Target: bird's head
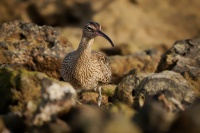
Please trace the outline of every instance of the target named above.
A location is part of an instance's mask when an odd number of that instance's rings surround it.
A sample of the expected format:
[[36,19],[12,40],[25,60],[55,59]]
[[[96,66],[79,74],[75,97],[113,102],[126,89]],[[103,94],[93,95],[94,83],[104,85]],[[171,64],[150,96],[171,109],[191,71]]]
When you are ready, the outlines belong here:
[[110,38],[105,34],[101,31],[101,25],[99,23],[95,22],[91,21],[93,22],[88,22],[85,26],[83,30],[83,37],[85,38],[92,39],[98,36],[101,36],[108,40],[112,46],[113,48],[114,46],[114,44]]

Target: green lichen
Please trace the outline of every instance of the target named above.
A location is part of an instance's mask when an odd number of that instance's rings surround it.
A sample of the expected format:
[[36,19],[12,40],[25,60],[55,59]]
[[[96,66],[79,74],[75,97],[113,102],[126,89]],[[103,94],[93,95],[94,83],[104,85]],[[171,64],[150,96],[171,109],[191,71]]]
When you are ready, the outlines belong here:
[[102,90],[102,94],[108,96],[108,97],[112,97],[114,95],[116,87],[116,85],[105,85],[101,88],[104,88]]
[[0,99],[0,112],[1,114],[4,113],[11,111],[21,111],[25,108],[25,104],[29,101],[32,100],[36,100],[39,98],[40,94],[40,88],[41,90],[40,83],[42,78],[47,77],[45,74],[37,72],[30,72],[23,69],[15,70],[8,68],[1,68],[0,71],[0,94],[2,95]]
[[11,100],[12,98],[12,91],[10,91],[14,88],[17,88],[17,86],[16,82],[18,81],[18,76],[17,78],[18,72],[16,71],[11,70],[13,69],[5,68],[1,68],[0,71],[0,91],[1,97],[0,102],[1,100],[0,105],[0,113],[4,113],[8,111],[9,110],[9,106],[7,105],[11,105],[10,104],[15,102]]

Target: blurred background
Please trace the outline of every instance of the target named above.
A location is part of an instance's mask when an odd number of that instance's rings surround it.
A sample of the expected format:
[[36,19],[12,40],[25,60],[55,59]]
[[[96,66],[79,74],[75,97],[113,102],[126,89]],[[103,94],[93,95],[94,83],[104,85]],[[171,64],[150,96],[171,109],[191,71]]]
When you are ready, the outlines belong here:
[[[145,50],[151,48],[165,49],[171,47],[176,40],[199,37],[200,31],[200,4],[199,0],[150,0],[86,0],[0,0],[0,23],[18,19],[35,23],[39,25],[49,25],[58,28],[61,32],[72,44],[76,48],[79,43],[84,25],[86,23],[91,20],[99,22],[102,26],[102,31],[108,35],[112,39],[116,46],[122,48],[123,54],[130,54],[141,50]],[[110,44],[104,39],[97,38],[95,42],[94,49],[111,48]]]

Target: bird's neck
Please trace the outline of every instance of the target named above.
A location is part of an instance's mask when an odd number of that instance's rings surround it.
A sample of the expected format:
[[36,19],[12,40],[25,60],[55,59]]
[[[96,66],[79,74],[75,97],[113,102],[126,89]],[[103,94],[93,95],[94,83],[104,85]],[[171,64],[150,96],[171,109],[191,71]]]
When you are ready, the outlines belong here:
[[78,47],[77,51],[79,51],[79,53],[83,54],[87,54],[91,53],[92,49],[92,45],[94,40],[94,38],[90,39],[82,37],[81,41]]

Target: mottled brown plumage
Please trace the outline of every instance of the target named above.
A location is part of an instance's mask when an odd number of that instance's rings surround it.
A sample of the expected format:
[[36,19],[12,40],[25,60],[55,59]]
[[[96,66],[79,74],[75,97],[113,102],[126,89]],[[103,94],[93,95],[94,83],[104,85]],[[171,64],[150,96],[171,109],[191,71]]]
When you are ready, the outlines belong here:
[[69,82],[76,90],[87,90],[94,89],[98,88],[99,90],[98,104],[100,107],[101,101],[101,85],[109,83],[111,78],[111,70],[108,60],[107,62],[107,58],[103,53],[95,51],[94,50],[93,52],[91,48],[95,37],[97,36],[101,36],[105,38],[114,46],[114,45],[110,38],[102,32],[101,31],[101,27],[98,23],[94,22],[88,22],[83,30],[83,33],[81,41],[77,50],[67,54],[63,61],[62,68],[62,75],[65,81]]

